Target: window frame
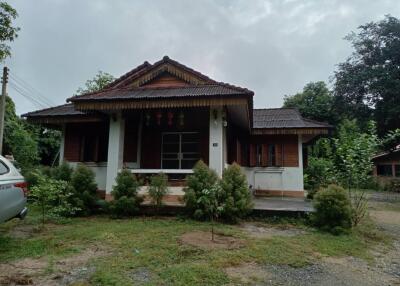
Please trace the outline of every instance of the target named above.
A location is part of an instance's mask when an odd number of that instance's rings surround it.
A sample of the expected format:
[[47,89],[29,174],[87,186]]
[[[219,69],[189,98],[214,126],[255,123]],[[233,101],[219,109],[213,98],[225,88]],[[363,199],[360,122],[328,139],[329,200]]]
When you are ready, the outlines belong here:
[[[161,152],[160,157],[161,165],[161,169],[175,169],[184,170],[189,168],[182,169],[182,163],[185,161],[196,161],[200,160],[201,154],[201,143],[200,132],[192,131],[186,132],[162,132],[161,137]],[[164,135],[178,135],[178,142],[171,142],[167,144],[175,144],[177,143],[179,147],[177,152],[164,152]],[[197,144],[198,150],[197,152],[182,152],[182,144]],[[178,168],[164,168],[164,161],[178,161]],[[184,136],[189,134],[194,134],[199,135],[198,141],[184,141]],[[176,153],[176,158],[164,158],[164,155],[175,155]],[[193,155],[193,157],[185,157],[185,155]],[[192,167],[188,169],[192,169]]]

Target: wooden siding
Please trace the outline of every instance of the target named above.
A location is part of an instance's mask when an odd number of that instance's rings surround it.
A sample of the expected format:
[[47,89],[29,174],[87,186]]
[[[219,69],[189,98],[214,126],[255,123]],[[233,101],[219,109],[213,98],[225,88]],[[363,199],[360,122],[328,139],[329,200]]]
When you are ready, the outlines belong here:
[[127,118],[125,122],[124,146],[124,150],[123,161],[126,162],[136,162],[137,160],[137,156],[138,128],[139,120],[136,118]]
[[[256,152],[256,145],[261,145],[261,166],[264,167],[268,166],[268,145],[275,145],[275,157],[277,166],[288,167],[299,167],[298,148],[298,137],[295,135],[252,135],[238,134],[238,138],[233,140],[238,140],[239,143],[233,144],[228,144],[228,148],[233,148],[238,149],[239,144],[241,152],[227,152],[230,154],[229,163],[236,162],[243,166],[255,167],[257,163]],[[248,156],[248,162],[242,159]],[[244,152],[248,152],[248,154],[244,154]]]
[[148,88],[154,88],[177,87],[181,87],[186,86],[189,84],[188,83],[170,74],[166,73],[165,73],[147,83],[143,85],[143,87]]

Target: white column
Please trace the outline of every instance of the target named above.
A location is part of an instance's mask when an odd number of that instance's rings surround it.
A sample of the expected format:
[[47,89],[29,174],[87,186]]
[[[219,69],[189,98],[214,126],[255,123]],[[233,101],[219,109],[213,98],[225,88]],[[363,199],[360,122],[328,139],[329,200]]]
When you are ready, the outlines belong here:
[[299,165],[300,173],[301,178],[299,188],[300,190],[304,190],[304,184],[303,167],[303,152],[302,135],[300,135],[302,134],[298,135],[298,157],[299,155],[298,161]]
[[65,140],[65,132],[66,128],[65,124],[62,125],[61,134],[60,146],[59,155],[59,164],[60,166],[63,162],[64,160],[64,156]]
[[219,176],[223,176],[222,175],[224,160],[224,149],[223,151],[224,141],[223,137],[224,131],[222,116],[223,109],[221,106],[216,108],[210,108],[209,127],[209,167],[215,170]]
[[122,168],[123,158],[124,135],[125,127],[125,122],[120,113],[115,116],[111,116],[110,121],[109,132],[108,155],[107,169],[106,188],[106,194],[110,194],[112,190],[113,185],[115,184],[115,180],[118,173],[118,170]]

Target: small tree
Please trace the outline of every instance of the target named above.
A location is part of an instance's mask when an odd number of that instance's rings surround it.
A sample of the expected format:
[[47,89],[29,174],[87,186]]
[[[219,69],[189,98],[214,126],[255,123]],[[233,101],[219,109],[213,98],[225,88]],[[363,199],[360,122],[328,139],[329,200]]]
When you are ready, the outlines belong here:
[[190,216],[194,217],[196,219],[203,220],[208,218],[205,212],[206,207],[199,199],[202,195],[204,190],[209,190],[218,182],[218,177],[215,171],[209,169],[209,167],[201,160],[197,162],[193,169],[193,174],[187,177],[187,186],[185,189],[184,201],[186,205],[186,208]]
[[214,241],[214,223],[218,218],[220,214],[224,211],[224,206],[220,204],[220,200],[221,190],[220,186],[217,184],[215,184],[208,189],[203,189],[200,196],[197,200],[198,205],[202,205],[202,214],[211,221],[211,232],[212,236],[211,240]]
[[150,180],[149,195],[151,198],[152,202],[156,207],[156,211],[158,214],[163,203],[163,198],[168,192],[167,183],[168,185],[168,177],[164,173],[160,173],[157,175],[152,176]]
[[249,191],[247,180],[245,174],[243,174],[239,165],[234,163],[224,170],[221,182],[220,183],[221,188],[220,191],[219,199],[223,207],[223,211],[220,215],[226,220],[232,222],[236,222],[238,218],[241,218],[247,214],[252,208],[252,204],[251,195]]
[[315,212],[313,216],[313,220],[316,226],[323,230],[338,234],[347,230],[352,227],[352,215],[351,204],[346,192],[342,187],[331,185],[324,189],[323,189],[316,194],[314,198],[314,204]]
[[138,196],[138,191],[140,184],[137,180],[135,176],[131,174],[128,170],[124,170],[119,173],[116,179],[116,184],[113,188],[112,194],[114,199],[110,204],[110,210],[113,215],[117,217],[131,216],[138,213],[140,204],[143,200],[143,198]]
[[82,210],[81,214],[87,215],[94,209],[96,204],[97,199],[97,185],[95,181],[95,175],[92,170],[91,170],[86,166],[80,163],[73,172],[71,178],[71,184],[74,190],[74,194],[75,204]]
[[45,220],[46,216],[58,218],[59,217],[67,217],[75,215],[80,209],[72,204],[71,203],[71,199],[74,195],[73,191],[66,181],[56,180],[44,176],[40,176],[36,185],[32,187],[30,195],[33,199],[35,204],[40,207],[42,214],[42,224],[44,225]]

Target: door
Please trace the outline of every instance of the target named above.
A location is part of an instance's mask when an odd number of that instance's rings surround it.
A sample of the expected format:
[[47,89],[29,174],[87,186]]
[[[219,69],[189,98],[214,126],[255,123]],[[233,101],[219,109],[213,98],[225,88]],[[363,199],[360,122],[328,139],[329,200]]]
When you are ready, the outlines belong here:
[[200,158],[200,134],[197,132],[166,132],[162,134],[162,144],[161,161],[161,165],[162,169],[192,169],[195,164]]

